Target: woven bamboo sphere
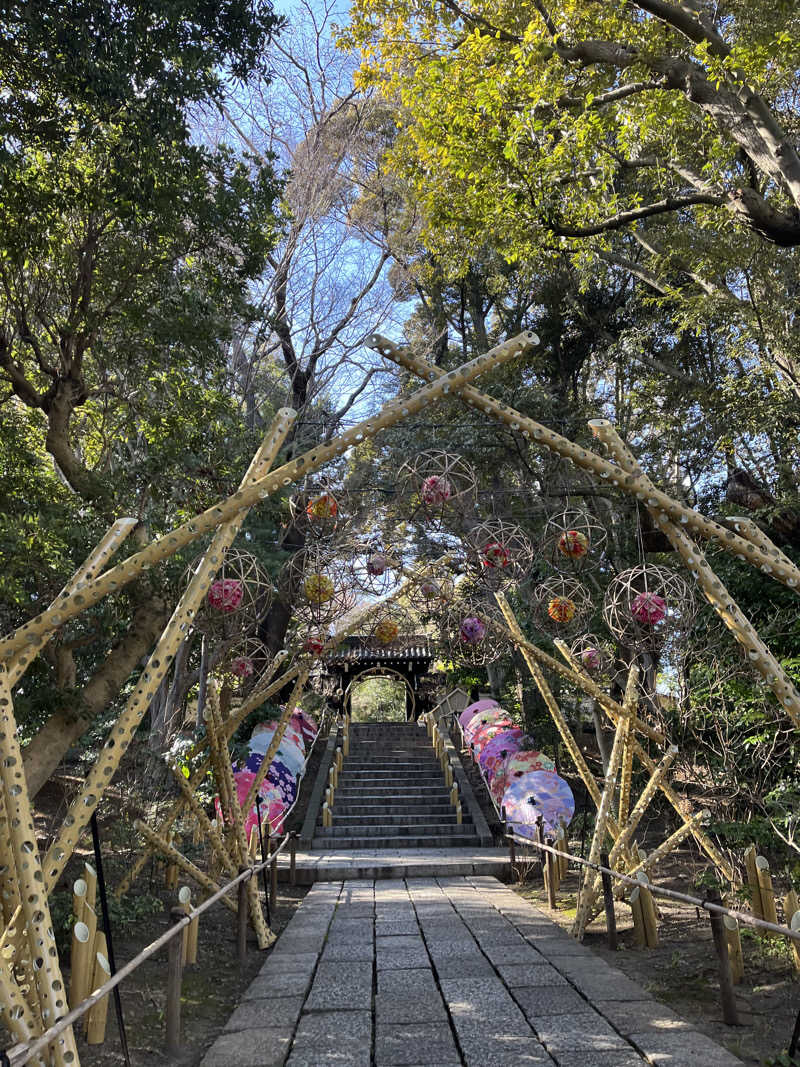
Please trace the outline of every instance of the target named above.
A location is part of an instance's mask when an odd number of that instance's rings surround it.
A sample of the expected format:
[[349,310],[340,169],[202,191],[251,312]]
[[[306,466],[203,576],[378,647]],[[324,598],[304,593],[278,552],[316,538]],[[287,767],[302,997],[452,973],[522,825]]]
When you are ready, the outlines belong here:
[[549,517],[545,525],[541,547],[542,558],[559,573],[573,576],[595,569],[602,560],[607,538],[605,527],[592,515],[584,509],[568,508]]
[[539,629],[553,636],[563,636],[568,635],[585,626],[586,622],[593,610],[592,600],[588,589],[579,580],[561,575],[545,579],[531,590],[531,610],[534,622]]
[[399,573],[393,553],[377,540],[355,541],[352,546],[349,567],[352,580],[357,589],[374,597],[384,596],[398,583]]
[[429,525],[441,525],[472,506],[476,498],[476,477],[473,468],[459,455],[437,450],[432,450],[419,453],[400,467],[397,477],[398,485],[397,496],[401,506],[408,510],[415,521]]
[[272,659],[268,650],[260,639],[252,636],[237,639],[232,643],[214,669],[214,675],[227,684],[236,696],[245,696],[256,687],[264,675]]
[[428,574],[408,589],[408,600],[412,607],[420,613],[424,618],[440,617],[447,607],[454,594],[454,583],[452,577],[443,567]]
[[489,624],[502,621],[498,609],[487,601],[473,600],[460,600],[451,603],[443,615],[440,637],[443,655],[453,661],[467,665],[481,666],[496,660],[507,651],[508,641]]
[[683,638],[692,626],[697,608],[692,588],[681,574],[669,568],[658,565],[643,564],[620,573],[609,585],[604,598],[603,615],[609,630],[621,645],[653,652],[661,651],[668,641]]
[[348,509],[345,491],[339,487],[333,487],[326,484],[320,484],[305,488],[302,492],[294,494],[289,501],[292,522],[309,540],[329,538],[342,531],[346,524]]
[[584,671],[595,680],[607,678],[613,670],[615,656],[614,651],[607,640],[592,633],[585,633],[573,641],[570,648],[570,653]]
[[326,629],[328,624],[340,618],[355,606],[358,594],[352,582],[348,562],[318,542],[313,542],[304,549],[293,556],[283,568],[279,582],[282,600],[293,607],[294,615],[299,622],[315,630]]
[[522,530],[514,523],[497,518],[484,521],[471,529],[464,539],[467,555],[468,566],[481,583],[494,590],[503,588],[522,580],[529,573],[534,557],[533,546]]
[[[253,554],[236,549],[228,549],[224,556],[195,619],[196,626],[204,631],[227,638],[240,634],[245,635],[268,610],[272,600],[273,589],[271,581]],[[187,569],[184,577],[187,585],[201,563],[202,557],[198,557]]]
[[414,632],[414,624],[409,612],[400,605],[393,602],[380,606],[370,618],[366,636],[366,643],[368,647],[379,649],[389,647],[397,641],[407,637]]

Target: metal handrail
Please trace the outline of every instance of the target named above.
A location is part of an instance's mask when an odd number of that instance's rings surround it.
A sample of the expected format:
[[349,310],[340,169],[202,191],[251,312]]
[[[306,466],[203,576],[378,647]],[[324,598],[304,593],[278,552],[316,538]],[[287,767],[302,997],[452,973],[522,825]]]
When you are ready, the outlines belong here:
[[248,880],[276,861],[282,850],[287,847],[291,840],[288,834],[267,860],[247,867],[205,901],[187,913],[184,918],[174,924],[163,934],[117,971],[110,979],[33,1041],[14,1046],[5,1053],[10,1067],[20,1067],[29,1062],[32,1057],[46,1050],[61,1033],[68,1028],[111,991],[125,978],[172,940],[177,934],[241,883]]

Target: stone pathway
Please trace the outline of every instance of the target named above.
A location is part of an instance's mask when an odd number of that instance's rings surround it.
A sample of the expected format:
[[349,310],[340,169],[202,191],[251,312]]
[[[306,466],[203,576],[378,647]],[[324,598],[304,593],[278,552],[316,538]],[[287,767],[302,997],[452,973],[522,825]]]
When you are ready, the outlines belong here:
[[492,877],[473,876],[318,883],[311,889],[200,1067],[425,1067],[551,1065],[563,1067],[735,1067],[742,1062],[651,998],[637,985],[568,936],[542,912]]
[[[415,878],[445,874],[449,876],[470,875],[489,875],[502,877],[510,867],[508,848],[473,848],[365,849],[331,848],[328,852],[298,851],[296,857],[297,880],[301,884],[308,884],[318,881],[347,880],[352,879]],[[277,859],[282,880],[288,877],[289,857],[285,850]]]

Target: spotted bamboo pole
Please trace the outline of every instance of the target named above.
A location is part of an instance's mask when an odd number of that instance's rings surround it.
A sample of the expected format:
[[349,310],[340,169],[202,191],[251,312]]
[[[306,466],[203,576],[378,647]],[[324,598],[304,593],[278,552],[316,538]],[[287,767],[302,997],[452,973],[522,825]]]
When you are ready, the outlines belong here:
[[[670,541],[703,591],[707,599],[737,641],[745,650],[751,664],[760,674],[796,727],[800,730],[800,695],[781,665],[769,650],[743,612],[706,560],[701,550],[670,517],[668,512],[655,500],[655,489],[609,421],[599,419],[590,421],[591,430],[610,450],[619,464],[642,485],[648,510],[657,524]],[[759,551],[750,541],[753,551]]]
[[[778,549],[766,554],[746,538],[673,499],[644,479],[626,471],[620,466],[577,444],[510,407],[497,401],[471,386],[454,386],[453,390],[467,405],[503,422],[523,437],[545,447],[599,478],[604,482],[632,495],[663,512],[671,519],[692,530],[705,539],[719,544],[726,551],[737,558],[748,561],[764,573],[800,593],[800,586],[792,568],[782,562]],[[430,382],[445,372],[408,351],[393,346],[382,353],[395,362]]]
[[[98,544],[60,592],[59,596],[68,596],[79,592],[81,586],[97,575],[138,523],[137,518],[125,517],[115,521]],[[49,640],[52,632],[47,632],[26,646],[8,662],[9,687],[13,689],[27,669]]]
[[764,558],[764,562],[769,563],[770,558],[778,557],[785,566],[791,570],[800,586],[800,568],[791,560],[782,551],[753,520],[748,517],[738,516],[726,516],[722,521],[727,525],[732,526],[735,532],[746,538],[759,548]]
[[[45,884],[48,892],[53,888],[99,801],[114,774],[175,655],[229,547],[233,542],[247,515],[247,510],[240,509],[230,520],[221,522],[200,564],[190,580],[140,677],[136,688],[106,739],[103,749],[72,804],[59,832],[49,850],[44,865]],[[241,482],[243,488],[257,484],[263,470],[272,464],[296,417],[292,409],[282,409],[275,418]]]
[[[608,824],[622,758],[626,716],[622,716],[617,726],[604,783],[604,787],[598,807],[596,820],[587,863],[597,865],[608,831]],[[586,866],[582,889],[572,932],[579,941],[583,939],[588,918],[593,902],[590,895],[590,890],[594,875],[591,866]]]
[[[41,867],[32,811],[25,776],[7,671],[0,669],[0,779],[2,783],[11,845],[19,887],[21,906],[31,959],[37,961],[33,971],[41,1018],[35,1020],[39,1033],[53,1025],[68,1011],[64,982],[60,968],[51,915]],[[54,1061],[57,1065],[79,1062],[72,1027],[61,1034],[51,1047]],[[7,1016],[20,1005],[7,1003],[5,1007]]]
[[[140,820],[136,820],[134,825],[138,832],[142,834],[153,847],[154,851],[159,853],[177,866],[198,885],[212,894],[219,892],[221,887],[213,880],[162,837]],[[221,902],[233,913],[237,913],[237,905],[226,896],[221,898]]]
[[637,687],[639,671],[637,666],[634,662],[629,671],[623,703],[623,708],[627,714],[623,724],[623,737],[622,742],[623,748],[620,779],[618,814],[618,819],[620,826],[624,826],[629,814],[633,760],[633,737],[632,722],[636,711],[638,694]]
[[206,703],[203,714],[209,746],[209,751],[213,776],[216,782],[222,815],[223,824],[227,824],[229,828],[233,826],[233,799],[235,795],[235,788],[231,774],[229,781],[225,771],[223,747],[227,750],[227,745],[221,736],[222,729],[217,700],[217,690],[211,678],[208,685]]
[[205,840],[209,842],[213,851],[217,856],[226,872],[235,878],[238,873],[238,867],[231,858],[220,835],[203,807],[197,799],[195,792],[179,767],[169,764],[172,775],[178,786],[186,805],[194,816]]
[[[241,511],[287,487],[385,429],[413,415],[477,377],[513,359],[539,341],[535,334],[524,332],[436,379],[408,397],[388,403],[377,414],[356,425],[328,444],[317,446],[271,473],[257,479],[186,523],[164,535],[149,546],[82,586],[79,603],[73,595],[61,596],[47,609],[0,642],[0,662],[7,659],[41,636],[62,625],[109,594],[118,592],[145,570],[166,559],[224,523],[234,520]],[[372,335],[367,345],[389,356],[396,346],[378,335]]]
[[[734,869],[704,832],[698,823],[693,823],[691,832],[697,843],[729,881],[735,884],[737,880]],[[686,817],[685,810],[688,802],[677,795],[663,778],[658,783],[658,788],[683,821]],[[656,764],[638,741],[634,738],[633,749],[636,757],[652,776],[656,769]],[[557,646],[568,662],[572,663],[577,677],[584,681],[584,673],[563,643],[556,641]],[[622,708],[613,701],[602,706],[615,726],[619,721]]]
[[691,815],[676,831],[627,873],[629,877],[636,877],[639,871],[649,872],[656,864],[673,850],[687,836],[693,832],[693,826],[703,821],[707,821],[710,816],[709,811],[705,809]]

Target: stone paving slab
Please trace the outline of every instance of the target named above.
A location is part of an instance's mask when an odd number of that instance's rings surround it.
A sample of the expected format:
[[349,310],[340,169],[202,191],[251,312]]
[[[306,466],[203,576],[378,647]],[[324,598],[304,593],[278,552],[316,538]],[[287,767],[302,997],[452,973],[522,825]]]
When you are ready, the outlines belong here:
[[545,914],[494,879],[479,873],[457,878],[451,871],[441,877],[367,879],[315,883],[200,1067],[504,1067],[735,1067],[742,1062],[656,1001],[623,974],[561,931]]

